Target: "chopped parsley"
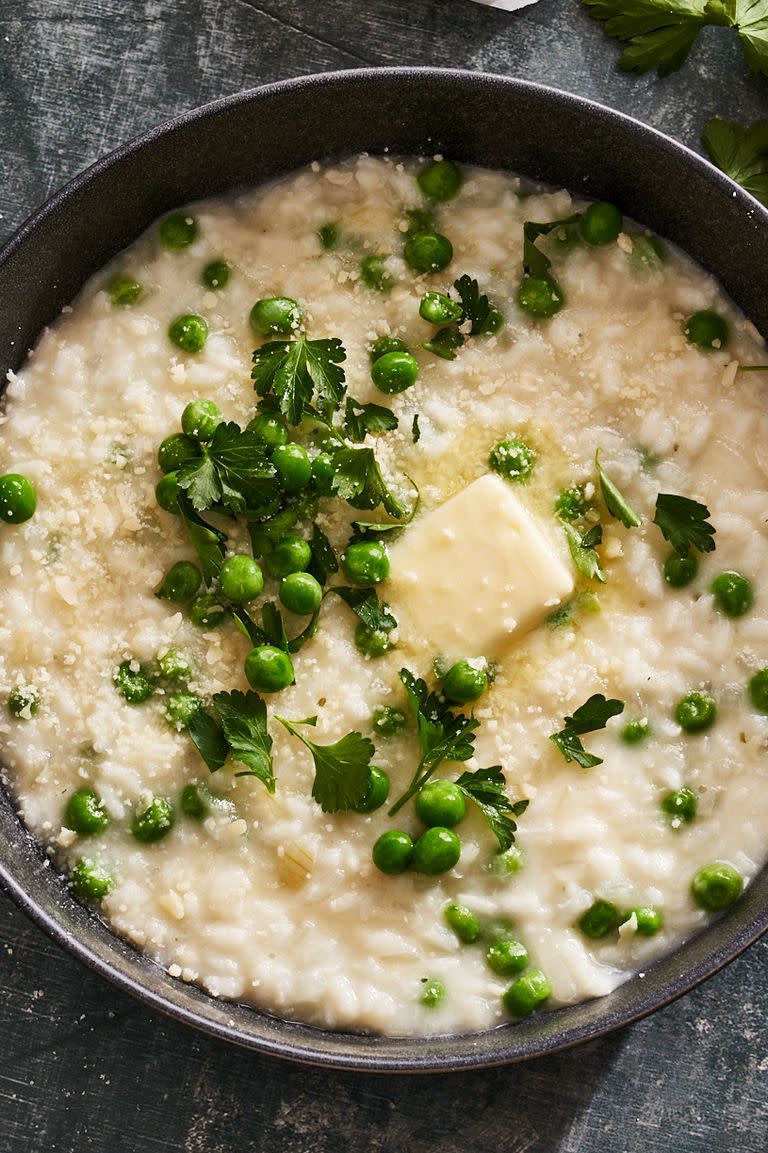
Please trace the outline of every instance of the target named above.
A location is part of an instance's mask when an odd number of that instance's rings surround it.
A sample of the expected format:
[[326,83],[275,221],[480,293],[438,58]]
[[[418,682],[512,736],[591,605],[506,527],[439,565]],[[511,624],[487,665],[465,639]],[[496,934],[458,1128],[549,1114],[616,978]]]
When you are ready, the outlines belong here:
[[760,120],[746,127],[734,122],[714,118],[707,123],[703,135],[703,144],[712,162],[768,208],[768,120]]
[[280,410],[292,425],[299,425],[305,414],[305,408],[311,405],[316,396],[333,410],[339,407],[345,391],[345,374],[340,365],[346,358],[346,350],[339,339],[311,340],[302,334],[296,340],[270,341],[253,352],[252,377],[256,391],[262,398],[271,394],[277,398]]
[[566,523],[562,526],[566,537],[571,555],[578,572],[589,579],[596,579],[602,583],[606,582],[606,575],[601,565],[600,558],[596,550],[598,545],[602,542],[603,529],[599,524],[594,526],[583,535],[576,530],[571,524]]
[[458,278],[454,283],[454,287],[460,299],[462,311],[457,323],[460,325],[469,322],[471,326],[469,335],[473,336],[486,334],[496,331],[501,318],[499,312],[486,295],[480,292],[477,280],[472,278],[465,274]]
[[704,27],[710,24],[737,29],[747,62],[752,70],[768,75],[768,11],[764,0],[582,0],[593,17],[603,23],[605,34],[627,44],[619,59],[619,68],[628,71],[645,72],[655,68],[661,77],[680,68]]
[[419,441],[421,434],[419,423],[419,414],[417,413],[413,416],[411,433],[412,437],[412,441],[415,445]]
[[374,631],[378,630],[389,631],[397,627],[398,621],[391,612],[388,605],[380,603],[377,592],[375,588],[356,588],[340,586],[335,586],[328,591],[339,596],[367,627]]
[[199,753],[211,771],[216,771],[229,759],[246,765],[246,769],[236,776],[253,775],[263,782],[269,793],[275,793],[275,781],[271,751],[272,741],[267,728],[266,707],[263,700],[255,692],[221,692],[214,695],[213,702],[221,723],[204,709],[199,709],[189,722],[188,731]]
[[582,735],[604,728],[611,717],[621,714],[625,703],[617,699],[606,699],[603,694],[594,694],[570,716],[565,716],[563,729],[551,735],[550,740],[559,748],[567,763],[574,761],[586,768],[603,763],[603,759],[587,752],[580,739]]
[[407,515],[407,507],[391,492],[384,479],[373,449],[367,447],[359,448],[348,447],[343,445],[330,450],[335,469],[332,483],[333,491],[354,507],[361,509],[373,509],[381,505],[390,515],[399,519]]
[[219,574],[225,553],[225,535],[205,522],[195,511],[182,493],[178,500],[181,517],[191,541],[198,555],[205,583],[209,588]]
[[653,521],[660,529],[664,537],[681,557],[687,557],[691,548],[704,552],[715,551],[714,537],[716,530],[708,520],[709,510],[705,505],[690,498],[673,494],[660,493],[657,498]]
[[567,218],[548,223],[530,222],[523,223],[524,246],[523,251],[523,261],[524,275],[532,277],[542,277],[547,275],[551,266],[551,260],[537,248],[536,242],[540,237],[548,235],[555,230],[578,222],[581,218],[581,214],[575,214]]
[[643,523],[641,517],[634,510],[615,484],[606,474],[599,461],[599,449],[595,454],[595,464],[599,479],[602,495],[607,509],[610,514],[627,528],[638,527]]
[[505,792],[505,779],[500,765],[461,774],[456,783],[465,795],[479,808],[499,843],[499,852],[505,852],[514,843],[517,826],[514,818],[520,816],[528,806],[528,799],[512,803]]
[[370,764],[375,750],[372,741],[358,732],[352,731],[333,744],[319,745],[307,738],[296,726],[300,724],[316,725],[316,717],[294,722],[277,715],[277,720],[306,746],[312,754],[315,768],[312,796],[326,813],[350,810],[362,802],[368,789]]
[[398,419],[389,408],[372,403],[363,404],[347,396],[345,407],[344,430],[348,439],[357,443],[362,442],[368,434],[375,434],[398,429]]

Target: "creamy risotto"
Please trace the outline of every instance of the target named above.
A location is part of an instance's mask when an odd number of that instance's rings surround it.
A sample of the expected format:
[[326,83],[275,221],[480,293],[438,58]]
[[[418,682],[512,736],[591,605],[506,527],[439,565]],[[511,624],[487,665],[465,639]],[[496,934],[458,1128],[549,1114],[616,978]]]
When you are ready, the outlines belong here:
[[88,284],[9,381],[0,427],[0,755],[21,812],[77,895],[174,976],[289,1018],[397,1034],[469,1031],[608,992],[736,899],[764,862],[768,840],[768,599],[765,595],[768,415],[764,404],[763,341],[706,274],[607,205],[586,205],[502,173],[364,156],[333,167],[316,166],[262,190],[169,215]]

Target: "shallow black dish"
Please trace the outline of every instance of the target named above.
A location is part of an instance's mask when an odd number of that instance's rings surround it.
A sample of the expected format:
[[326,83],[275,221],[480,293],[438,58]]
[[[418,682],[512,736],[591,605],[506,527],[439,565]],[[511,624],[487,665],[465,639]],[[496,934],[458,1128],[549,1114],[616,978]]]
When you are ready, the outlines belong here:
[[[361,152],[445,153],[455,160],[508,169],[589,197],[616,202],[624,212],[680,245],[716,277],[763,334],[768,336],[768,297],[762,280],[768,264],[768,211],[696,155],[636,121],[576,97],[515,80],[460,72],[421,69],[358,71],[307,78],[247,92],[184,115],[125,146],[78,177],[25,224],[0,256],[0,380],[19,366],[43,327],[74,297],[86,279],[168,208],[268,180],[313,161]],[[339,1068],[400,1072],[454,1070],[520,1060],[577,1044],[642,1017],[684,993],[732,959],[768,928],[768,872],[764,870],[737,905],[708,929],[606,998],[535,1016],[513,1026],[475,1034],[427,1039],[380,1038],[318,1030],[215,999],[174,979],[110,933],[98,919],[74,901],[18,819],[7,795],[0,790],[0,881],[19,904],[44,930],[86,963],[150,1005],[210,1033],[261,1052]]]

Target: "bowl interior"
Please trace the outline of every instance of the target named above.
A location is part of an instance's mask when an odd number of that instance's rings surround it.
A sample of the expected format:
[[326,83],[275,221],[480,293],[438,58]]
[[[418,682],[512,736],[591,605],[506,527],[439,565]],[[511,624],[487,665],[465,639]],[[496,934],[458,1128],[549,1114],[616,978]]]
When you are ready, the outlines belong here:
[[[364,151],[448,155],[455,160],[505,169],[591,197],[613,201],[626,213],[678,244],[712,273],[763,334],[768,336],[768,297],[761,282],[768,263],[768,211],[697,156],[641,124],[577,97],[506,78],[428,69],[327,74],[247,92],[185,115],[119,150],[77,178],[26,223],[0,256],[0,380],[18,368],[39,334],[99,268],[170,207],[267,181],[317,159],[338,158]],[[733,958],[768,927],[768,874],[765,869],[726,916],[605,998],[546,1013],[489,1032],[428,1039],[383,1038],[324,1031],[274,1018],[249,1007],[219,1002],[194,987],[181,984],[115,936],[92,914],[75,902],[18,819],[8,794],[0,789],[0,879],[23,908],[54,937],[90,965],[157,1008],[221,1037],[264,1052],[342,1068],[405,1072],[463,1068],[519,1060],[580,1042],[644,1015],[680,995]]]

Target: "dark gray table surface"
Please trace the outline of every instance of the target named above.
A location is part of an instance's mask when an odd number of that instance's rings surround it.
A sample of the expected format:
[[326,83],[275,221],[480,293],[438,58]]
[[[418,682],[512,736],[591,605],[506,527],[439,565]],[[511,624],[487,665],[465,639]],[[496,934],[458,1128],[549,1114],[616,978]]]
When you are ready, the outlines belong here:
[[[713,1153],[764,1153],[768,1145],[768,942],[764,941],[699,990],[631,1029],[572,1052],[520,1066],[441,1078],[370,1077],[301,1068],[246,1054],[156,1016],[63,954],[0,894],[0,1153],[101,1151],[365,1153],[430,1148],[445,1153]],[[226,93],[292,75],[369,65],[433,64],[514,74],[588,95],[641,118],[695,147],[708,116],[749,119],[768,114],[768,81],[748,74],[734,35],[709,29],[682,72],[664,81],[624,76],[615,69],[616,49],[573,0],[545,0],[514,15],[460,0],[95,0],[0,0],[0,242],[43,199],[95,158],[166,117]]]

